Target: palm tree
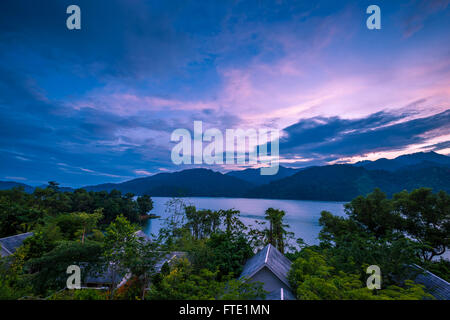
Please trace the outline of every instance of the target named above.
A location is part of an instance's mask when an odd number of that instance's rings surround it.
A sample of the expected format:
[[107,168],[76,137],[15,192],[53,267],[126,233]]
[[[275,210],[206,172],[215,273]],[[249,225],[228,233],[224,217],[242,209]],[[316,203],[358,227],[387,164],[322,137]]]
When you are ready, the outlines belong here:
[[269,228],[266,232],[267,239],[267,243],[269,243],[276,247],[280,252],[284,254],[285,244],[285,238],[289,232],[285,229],[289,227],[289,225],[283,223],[283,219],[285,215],[285,211],[272,208],[268,208],[265,213],[265,219],[269,221]]

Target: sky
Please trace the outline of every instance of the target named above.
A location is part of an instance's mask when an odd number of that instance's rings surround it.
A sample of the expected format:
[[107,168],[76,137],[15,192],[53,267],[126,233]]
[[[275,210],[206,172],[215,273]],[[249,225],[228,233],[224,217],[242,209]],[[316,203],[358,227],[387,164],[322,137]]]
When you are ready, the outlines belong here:
[[[268,128],[280,130],[280,165],[298,167],[371,160],[422,151],[450,154],[450,0],[406,1],[262,1],[233,1],[47,0],[2,0],[0,6],[0,179],[38,185],[51,180],[73,187],[109,182],[118,182],[168,171],[179,171],[193,166],[172,164],[171,151],[175,144],[169,140],[174,129],[183,128],[193,131],[193,121],[202,121],[205,128],[231,129]],[[74,3],[81,8],[81,30],[68,30],[66,8]],[[381,8],[381,30],[368,30],[366,8],[373,3]],[[232,165],[199,165],[221,171],[246,168]]]

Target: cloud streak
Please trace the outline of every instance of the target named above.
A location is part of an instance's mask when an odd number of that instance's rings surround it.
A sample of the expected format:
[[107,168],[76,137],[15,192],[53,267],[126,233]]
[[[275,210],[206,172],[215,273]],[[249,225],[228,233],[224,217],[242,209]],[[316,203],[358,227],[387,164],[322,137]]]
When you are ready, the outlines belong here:
[[365,28],[365,5],[332,1],[298,2],[269,1],[263,4],[223,1],[197,4],[174,1],[111,0],[107,3],[79,0],[83,18],[81,32],[69,32],[64,25],[66,1],[54,0],[42,5],[30,0],[3,1],[0,5],[0,125],[0,179],[11,177],[26,177],[30,183],[40,184],[49,180],[76,186],[127,179],[167,170],[181,170],[170,161],[170,133],[177,128],[192,130],[194,120],[203,121],[205,128],[277,128],[285,133],[281,146],[282,164],[302,166],[350,160],[367,155],[373,157],[428,148],[441,151],[448,148],[448,110],[450,106],[450,45],[446,38],[450,25],[448,1],[412,1],[406,6],[394,1],[382,1],[383,29],[373,33]]

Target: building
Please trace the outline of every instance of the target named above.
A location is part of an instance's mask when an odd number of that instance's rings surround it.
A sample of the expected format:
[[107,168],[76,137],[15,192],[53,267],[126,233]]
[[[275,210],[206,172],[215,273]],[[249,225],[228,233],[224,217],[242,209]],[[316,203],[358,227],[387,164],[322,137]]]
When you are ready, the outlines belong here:
[[[83,281],[82,288],[87,288],[106,289],[110,287],[114,279],[114,282],[118,288],[122,286],[129,280],[133,277],[131,273],[119,274],[116,272],[109,266],[107,269],[100,272],[93,272],[89,274]],[[177,259],[186,258],[187,256],[186,252],[174,252],[163,254],[161,258],[155,265],[155,270],[157,273],[161,272],[162,266],[166,263],[172,265]],[[144,241],[151,241],[145,237],[139,237],[144,239]]]
[[450,300],[450,283],[434,274],[426,270],[415,264],[411,267],[416,270],[419,271],[418,275],[414,278],[414,282],[424,285],[426,292],[432,295],[435,299],[440,300]]
[[167,263],[170,266],[172,266],[176,261],[178,259],[188,258],[188,256],[186,252],[175,251],[173,252],[167,253],[167,254],[163,256],[159,262],[155,265],[155,268],[157,272],[161,272],[161,267],[162,269],[163,265]]
[[29,233],[25,233],[7,237],[3,238],[0,238],[0,253],[2,257],[10,256],[11,255],[22,245],[24,240],[29,237],[33,235],[33,232],[27,232]]
[[266,296],[266,300],[295,300],[295,295],[292,293],[290,285],[287,278],[288,273],[291,267],[292,262],[279,252],[279,250],[270,244],[268,244],[254,256],[246,262],[240,277],[242,279],[246,279],[251,282],[262,282],[264,290],[268,292]]

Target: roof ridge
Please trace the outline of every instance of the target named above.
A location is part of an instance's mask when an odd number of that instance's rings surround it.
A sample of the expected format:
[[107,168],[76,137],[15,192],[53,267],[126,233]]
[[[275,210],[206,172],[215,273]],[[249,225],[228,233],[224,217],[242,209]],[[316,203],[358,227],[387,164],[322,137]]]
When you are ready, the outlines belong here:
[[270,243],[266,246],[268,247],[267,250],[266,257],[265,258],[265,262],[264,262],[266,265],[268,260],[270,249],[271,244]]
[[23,235],[32,233],[31,234],[34,232],[25,232],[27,233],[23,233],[19,234],[6,237],[0,238],[0,241],[6,239],[14,237],[17,237]]
[[4,250],[10,255],[14,254],[7,248],[0,243],[0,247]]
[[426,269],[416,264],[413,264],[413,266],[414,266],[433,276],[437,278],[441,281],[445,283],[450,286],[450,283],[448,282],[444,279],[443,279],[437,275]]

